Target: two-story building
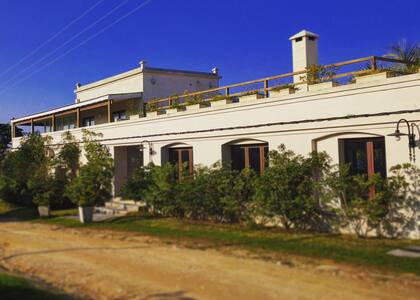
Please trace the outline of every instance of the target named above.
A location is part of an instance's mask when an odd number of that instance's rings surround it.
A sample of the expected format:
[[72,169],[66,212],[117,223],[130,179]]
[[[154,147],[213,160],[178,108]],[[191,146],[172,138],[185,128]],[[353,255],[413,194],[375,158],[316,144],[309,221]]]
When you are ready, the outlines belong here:
[[[267,153],[282,144],[297,153],[305,155],[312,151],[327,151],[335,163],[349,163],[353,173],[371,174],[378,172],[386,176],[389,168],[394,165],[411,161],[419,166],[420,159],[414,162],[411,154],[419,144],[408,146],[408,137],[402,136],[400,142],[387,134],[395,133],[397,122],[405,118],[409,123],[420,124],[420,73],[385,72],[382,68],[390,64],[402,65],[395,60],[373,56],[319,67],[313,72],[310,66],[318,65],[318,45],[319,36],[307,31],[303,31],[291,37],[293,56],[293,72],[227,86],[219,87],[219,76],[217,68],[208,73],[153,68],[141,61],[139,68],[89,84],[75,86],[76,101],[71,105],[11,120],[13,131],[13,147],[18,147],[21,138],[15,135],[17,127],[25,127],[30,131],[40,131],[51,136],[55,144],[60,144],[62,133],[68,130],[80,140],[83,127],[102,134],[101,143],[108,145],[115,160],[115,196],[136,165],[150,163],[161,164],[167,162],[189,164],[191,170],[195,164],[209,165],[217,161],[231,162],[232,168],[239,169],[249,166],[259,172],[263,171],[267,163]],[[402,133],[408,133],[406,123],[402,121],[399,128]],[[419,137],[416,126],[410,126]]]

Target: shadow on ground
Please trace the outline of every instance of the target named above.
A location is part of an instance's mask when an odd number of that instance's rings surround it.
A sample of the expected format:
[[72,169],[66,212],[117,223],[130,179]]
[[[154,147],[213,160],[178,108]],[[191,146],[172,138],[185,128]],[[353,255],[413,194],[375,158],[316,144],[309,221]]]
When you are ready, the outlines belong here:
[[53,291],[46,287],[39,287],[33,284],[29,281],[23,278],[17,277],[6,273],[0,272],[0,299],[5,300],[69,300],[74,299],[64,294]]
[[188,296],[187,296],[185,291],[175,291],[177,292],[162,293],[158,293],[149,295],[143,298],[140,299],[142,300],[194,300],[196,299]]
[[38,216],[37,212],[35,209],[25,208],[17,208],[4,212],[0,213],[0,223],[5,222],[25,221],[32,220],[39,217]]

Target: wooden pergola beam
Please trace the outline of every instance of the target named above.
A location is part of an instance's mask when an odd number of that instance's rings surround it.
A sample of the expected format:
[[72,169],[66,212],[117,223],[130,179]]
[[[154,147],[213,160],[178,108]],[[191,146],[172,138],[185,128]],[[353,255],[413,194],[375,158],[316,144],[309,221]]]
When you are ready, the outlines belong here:
[[111,107],[112,103],[112,100],[108,100],[106,104],[107,104],[108,121],[108,123],[111,123],[112,115]]
[[77,108],[76,115],[76,128],[79,128],[80,126],[80,108]]
[[93,104],[88,106],[77,108],[81,111],[85,111],[98,108],[103,107],[108,105],[108,101],[111,101],[109,100],[105,102],[99,102],[101,103]]

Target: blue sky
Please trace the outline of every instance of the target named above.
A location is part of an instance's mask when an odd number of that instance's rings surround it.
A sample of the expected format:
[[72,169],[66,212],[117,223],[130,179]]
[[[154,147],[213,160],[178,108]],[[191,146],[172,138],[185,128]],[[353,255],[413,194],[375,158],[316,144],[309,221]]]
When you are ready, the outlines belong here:
[[[135,8],[146,0],[103,0],[98,4],[99,0],[2,0],[0,14],[0,122],[6,122],[13,116],[20,116],[72,103],[74,99],[73,90],[76,82],[86,83],[136,67],[141,59],[147,60],[150,66],[208,71],[215,66],[219,67],[222,77],[222,85],[291,71],[291,51],[288,37],[304,28],[320,34],[319,54],[320,64],[329,63],[371,55],[384,55],[387,51],[387,46],[403,37],[415,43],[420,40],[420,0],[409,0],[398,2],[380,1],[341,1],[219,0],[154,0],[106,31],[60,58],[58,57],[90,37],[117,19]],[[97,3],[95,8],[21,64],[15,65],[59,31]],[[31,67],[33,63],[76,35],[80,35],[53,55]],[[114,13],[88,30],[84,29],[117,6],[121,5]]]

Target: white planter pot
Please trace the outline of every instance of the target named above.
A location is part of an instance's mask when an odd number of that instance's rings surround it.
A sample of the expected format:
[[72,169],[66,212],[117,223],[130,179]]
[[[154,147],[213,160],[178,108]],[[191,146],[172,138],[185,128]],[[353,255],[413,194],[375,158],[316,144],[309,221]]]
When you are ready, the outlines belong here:
[[158,111],[151,111],[153,112],[148,112],[146,113],[146,117],[157,117],[158,115]]
[[204,109],[210,107],[210,100],[207,102],[205,102],[201,104],[194,104],[185,106],[187,112],[188,111],[197,111],[201,109]]
[[241,103],[252,102],[265,97],[262,96],[264,95],[258,94],[250,94],[252,95],[248,95],[240,96],[239,98],[239,102]]
[[172,114],[179,112],[178,111],[178,109],[174,108],[170,108],[172,109],[166,109],[166,114],[169,114],[167,115]]
[[381,73],[377,73],[368,75],[360,76],[356,77],[356,83],[369,83],[387,79],[391,74],[388,72],[379,72]]
[[336,82],[330,81],[326,81],[328,82],[325,82],[314,84],[308,86],[309,91],[319,91],[332,88],[338,85]]
[[38,206],[38,212],[40,217],[43,218],[49,218],[50,216],[50,207],[48,206]]
[[93,221],[93,217],[94,207],[79,207],[79,216],[80,222],[85,224],[88,223],[92,223]]
[[201,108],[200,104],[195,104],[191,105],[187,105],[186,108],[187,111],[196,111],[200,109]]
[[129,118],[131,120],[135,120],[140,118],[140,115],[138,114],[134,114],[136,115],[130,115]]
[[276,90],[271,90],[269,93],[270,97],[281,96],[292,94],[296,93],[294,88],[282,88],[284,89]]
[[222,107],[227,105],[228,104],[228,100],[224,99],[224,100],[211,101],[211,107]]

